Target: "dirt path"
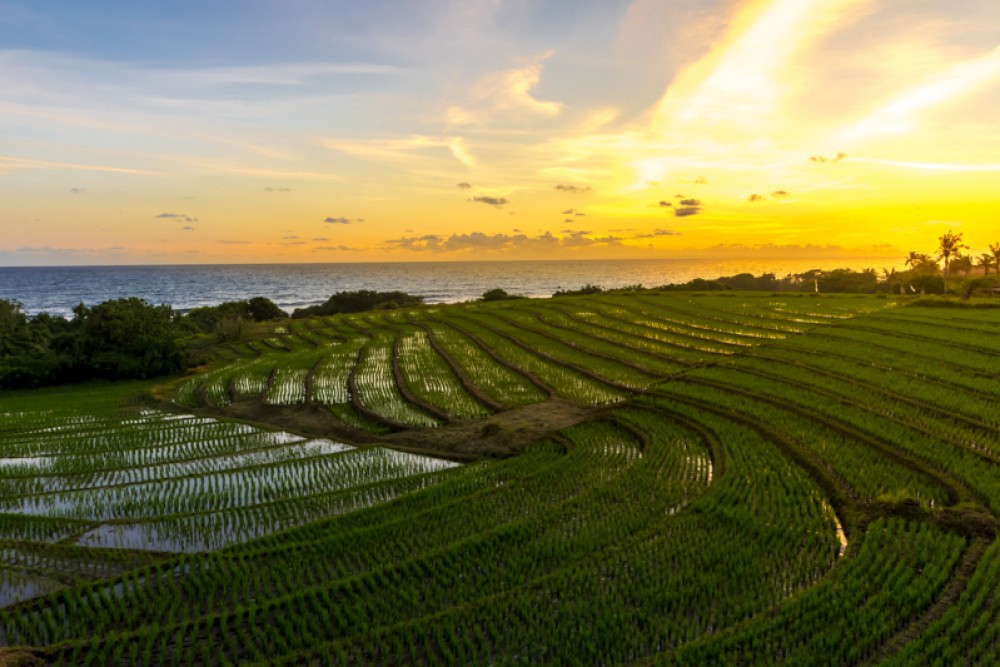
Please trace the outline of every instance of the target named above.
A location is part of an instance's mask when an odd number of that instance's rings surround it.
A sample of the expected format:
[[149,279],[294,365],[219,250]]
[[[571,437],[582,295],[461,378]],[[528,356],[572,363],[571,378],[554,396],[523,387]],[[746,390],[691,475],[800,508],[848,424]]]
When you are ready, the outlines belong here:
[[387,445],[396,448],[465,461],[512,456],[522,452],[529,443],[542,439],[556,431],[594,417],[600,409],[555,398],[543,402],[512,409],[480,419],[454,421],[438,428],[414,428],[384,435],[373,434],[348,427],[341,422],[324,406],[316,404],[289,406],[268,405],[258,401],[237,402],[223,408],[191,410],[202,414],[234,418],[283,429],[308,436],[329,438],[353,444]]

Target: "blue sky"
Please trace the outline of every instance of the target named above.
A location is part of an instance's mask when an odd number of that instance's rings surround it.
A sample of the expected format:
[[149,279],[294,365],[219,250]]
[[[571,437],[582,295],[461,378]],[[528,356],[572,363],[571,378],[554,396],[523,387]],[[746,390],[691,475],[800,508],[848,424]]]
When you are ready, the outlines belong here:
[[1000,4],[993,0],[553,0],[94,2],[0,0],[0,118],[0,197],[5,201],[0,264],[255,261],[348,261],[530,257],[667,257],[729,252],[798,254],[821,238],[828,253],[881,254],[925,249],[946,229],[962,230],[976,247],[993,242],[1000,156]]

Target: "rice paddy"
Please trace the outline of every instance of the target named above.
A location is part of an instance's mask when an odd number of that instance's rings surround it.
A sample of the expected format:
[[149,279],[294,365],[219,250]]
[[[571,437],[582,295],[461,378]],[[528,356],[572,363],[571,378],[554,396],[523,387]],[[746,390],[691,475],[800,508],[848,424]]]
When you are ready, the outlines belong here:
[[996,517],[1000,507],[1000,309],[926,309],[907,298],[643,292],[404,309],[266,325],[259,339],[230,347],[227,359],[168,386],[145,383],[94,384],[0,395],[0,640],[24,657],[42,664],[588,664],[941,664],[995,664],[1000,657],[1000,619]]

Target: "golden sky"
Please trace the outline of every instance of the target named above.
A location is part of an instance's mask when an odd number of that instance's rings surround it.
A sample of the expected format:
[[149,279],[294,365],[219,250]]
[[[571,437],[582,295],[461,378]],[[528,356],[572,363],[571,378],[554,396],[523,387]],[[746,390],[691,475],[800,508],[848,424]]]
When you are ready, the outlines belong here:
[[568,3],[538,0],[244,1],[150,3],[0,0],[0,202],[0,265],[243,262],[316,262],[549,258],[859,256],[902,256],[909,250],[931,252],[942,232],[960,231],[976,254],[1000,238],[1000,3],[995,0],[596,0]]

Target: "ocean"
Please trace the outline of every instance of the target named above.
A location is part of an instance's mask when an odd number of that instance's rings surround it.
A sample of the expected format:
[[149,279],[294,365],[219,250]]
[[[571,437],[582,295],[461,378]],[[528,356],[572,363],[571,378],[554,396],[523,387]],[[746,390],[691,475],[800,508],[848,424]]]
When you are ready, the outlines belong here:
[[780,276],[817,269],[882,267],[902,264],[900,259],[868,258],[832,258],[828,259],[723,259],[516,261],[311,264],[96,266],[50,267],[0,267],[0,298],[18,300],[29,314],[45,312],[66,317],[79,302],[89,305],[120,297],[140,297],[154,304],[167,304],[184,313],[192,308],[260,296],[269,298],[285,311],[324,302],[333,292],[366,289],[380,291],[397,290],[424,297],[428,303],[451,303],[476,299],[490,288],[501,288],[512,294],[544,298],[561,289],[576,289],[590,283],[609,289],[639,284],[649,287],[747,272],[757,275],[770,271]]

